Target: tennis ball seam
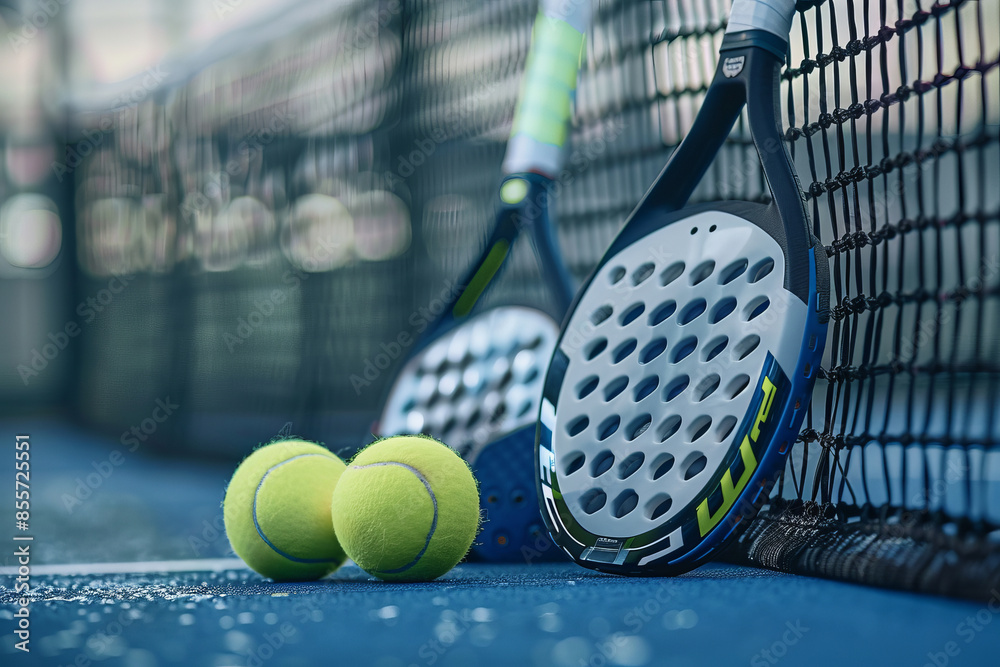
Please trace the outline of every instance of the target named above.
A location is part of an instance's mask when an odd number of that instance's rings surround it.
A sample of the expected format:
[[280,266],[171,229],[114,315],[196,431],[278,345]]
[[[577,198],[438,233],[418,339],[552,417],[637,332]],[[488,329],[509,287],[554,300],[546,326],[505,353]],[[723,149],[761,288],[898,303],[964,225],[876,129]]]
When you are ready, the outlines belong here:
[[258,500],[258,496],[265,481],[272,471],[298,459],[312,457],[328,458],[321,454],[299,454],[283,461],[273,466],[267,470],[261,478],[255,490],[252,509],[252,515],[254,526],[258,535],[264,543],[280,556],[297,563],[308,564],[320,564],[330,562],[337,559],[337,556],[311,559],[296,557],[278,548],[265,534],[258,521],[257,504]]
[[401,462],[390,461],[388,462],[379,462],[358,466],[350,466],[356,470],[361,470],[374,467],[393,466],[402,467],[415,475],[424,486],[430,498],[433,508],[432,522],[424,543],[418,554],[408,564],[389,570],[378,570],[378,574],[400,574],[417,565],[429,547],[436,529],[438,521],[438,505],[436,497],[429,482],[420,471],[413,467]]

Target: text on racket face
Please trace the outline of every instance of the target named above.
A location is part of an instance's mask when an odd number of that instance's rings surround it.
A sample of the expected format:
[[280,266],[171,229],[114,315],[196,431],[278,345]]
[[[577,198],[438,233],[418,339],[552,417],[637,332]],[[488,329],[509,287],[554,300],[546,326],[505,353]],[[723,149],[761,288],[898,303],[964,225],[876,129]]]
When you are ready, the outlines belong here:
[[752,447],[760,437],[761,428],[767,420],[777,388],[766,375],[760,385],[763,395],[754,424],[749,433],[745,435],[739,450],[745,469],[735,485],[732,478],[732,467],[726,470],[720,482],[723,501],[715,513],[710,513],[708,495],[701,501],[696,510],[700,534],[703,538],[710,530],[716,526],[734,505],[737,499],[749,482],[759,463]]

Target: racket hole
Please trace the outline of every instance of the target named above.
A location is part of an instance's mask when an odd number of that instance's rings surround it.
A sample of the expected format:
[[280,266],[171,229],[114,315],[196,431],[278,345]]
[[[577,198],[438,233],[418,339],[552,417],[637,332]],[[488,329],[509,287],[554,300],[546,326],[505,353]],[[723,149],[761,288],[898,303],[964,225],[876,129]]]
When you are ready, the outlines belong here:
[[609,305],[606,304],[596,309],[591,316],[591,323],[596,326],[610,318],[613,313],[613,308]]
[[479,408],[475,408],[465,422],[466,429],[470,428],[480,421],[482,414]]
[[615,459],[614,455],[608,450],[604,450],[595,457],[591,465],[591,476],[595,478],[599,477],[609,470],[614,465]]
[[741,258],[727,265],[720,273],[719,285],[726,285],[732,282],[742,275],[746,270],[749,264],[747,258]]
[[728,343],[729,338],[723,335],[711,341],[705,346],[704,351],[703,358],[705,362],[711,361],[724,351]]
[[641,265],[632,273],[631,280],[633,285],[637,286],[649,278],[655,270],[655,264],[648,262]]
[[628,385],[628,376],[621,376],[611,381],[605,388],[604,393],[605,401],[609,402],[622,393]]
[[543,342],[543,338],[541,335],[537,335],[534,337],[524,345],[524,349],[534,349],[539,347]]
[[517,419],[525,416],[530,413],[534,405],[532,400],[526,400],[521,406],[517,413]]
[[667,513],[672,505],[672,498],[666,494],[658,494],[646,504],[645,510],[647,518],[651,520],[655,520]]
[[425,407],[428,408],[433,407],[441,397],[440,393],[435,389],[427,396],[425,403]]
[[750,355],[759,345],[761,340],[759,336],[753,334],[740,341],[734,349],[733,353],[737,361],[741,361]]
[[638,494],[633,490],[629,489],[622,492],[612,503],[612,513],[617,518],[622,518],[629,514],[637,507],[639,499]]
[[663,270],[660,274],[660,282],[661,286],[667,286],[678,278],[685,270],[685,264],[682,262],[676,262]]
[[582,416],[570,422],[567,426],[567,434],[571,437],[578,435],[586,429],[589,424],[589,420],[587,416]]
[[450,416],[447,420],[443,425],[441,430],[442,434],[446,434],[454,429],[457,425],[457,420],[454,416]]
[[691,235],[695,235],[698,231],[698,229],[697,227],[693,227],[692,229],[691,227],[690,233]]
[[526,498],[526,494],[521,490],[514,490],[511,495],[511,501],[514,505],[518,505],[524,502]]
[[703,401],[716,391],[720,384],[721,380],[718,374],[712,373],[699,382],[695,390],[696,403]]
[[759,296],[751,301],[744,310],[745,316],[745,320],[748,322],[753,320],[766,311],[770,304],[769,299],[765,296]]
[[630,338],[617,347],[613,355],[613,363],[619,363],[628,357],[637,347],[637,342],[635,338]]
[[501,422],[506,414],[507,410],[505,403],[500,403],[496,408],[493,413],[490,417],[490,421],[495,424]]
[[701,452],[695,452],[690,456],[688,458],[687,463],[683,466],[684,470],[683,477],[685,481],[692,479],[704,470],[707,465],[707,459]]
[[709,231],[710,232],[715,232],[717,229],[717,225],[714,224],[710,226]]
[[707,260],[697,266],[691,271],[690,280],[690,284],[693,286],[699,284],[708,278],[714,270],[716,265],[713,260]]
[[772,258],[768,257],[756,263],[750,270],[748,276],[748,281],[752,284],[758,282],[771,273],[774,267],[774,261]]
[[735,399],[738,395],[744,391],[749,384],[750,380],[749,375],[741,374],[736,377],[727,385],[726,392],[730,400]]
[[621,419],[619,415],[612,415],[612,416],[604,420],[598,428],[598,441],[604,441],[611,437],[618,429],[621,423]]
[[626,326],[639,317],[645,311],[645,304],[641,302],[638,302],[629,307],[620,317],[619,320],[621,326]]
[[413,410],[416,406],[416,400],[412,397],[405,402],[401,408],[402,412],[409,412]]
[[599,379],[595,374],[586,378],[579,383],[577,387],[577,395],[579,399],[583,399],[594,391],[597,387],[599,383]]
[[526,384],[531,382],[537,379],[539,375],[539,370],[537,366],[532,366],[527,372],[523,378],[522,377],[522,382]]
[[696,337],[692,336],[684,339],[676,346],[672,359],[673,363],[678,363],[690,355],[697,347],[698,342]]
[[663,353],[667,346],[667,341],[665,338],[659,337],[650,342],[644,347],[639,356],[640,364],[646,364],[648,363]]
[[626,429],[626,439],[631,442],[637,439],[648,429],[651,424],[652,418],[650,414],[643,414],[631,421]]
[[645,455],[641,452],[635,452],[627,457],[619,464],[618,473],[618,477],[623,480],[629,477],[639,470],[645,461]]
[[568,460],[564,468],[564,474],[568,476],[578,471],[584,466],[586,459],[585,455],[580,452],[574,452],[569,455]]
[[716,432],[716,440],[721,443],[731,434],[737,423],[737,420],[735,416],[729,415],[722,420],[717,427]]
[[649,326],[655,326],[660,324],[671,316],[676,310],[676,302],[669,300],[656,308],[650,315],[648,319]]
[[686,375],[680,375],[673,380],[665,387],[663,395],[664,402],[668,402],[672,400],[682,393],[686,389],[689,384],[689,377]]
[[673,467],[675,460],[671,454],[665,453],[656,458],[653,462],[652,467],[652,480],[654,481],[659,479],[668,473]]
[[654,375],[644,379],[636,388],[634,392],[634,399],[636,403],[644,399],[655,391],[659,383],[659,377]]
[[607,339],[602,337],[595,340],[589,343],[585,351],[586,360],[592,360],[600,354],[607,346]]
[[626,273],[626,269],[622,266],[615,266],[609,273],[609,281],[612,286],[620,282]]
[[726,318],[729,315],[736,309],[737,303],[736,299],[733,297],[727,297],[715,304],[709,317],[709,321],[711,324],[715,324]]
[[600,489],[591,489],[582,495],[580,499],[580,505],[582,510],[589,515],[594,514],[605,506],[607,499],[606,493]]
[[696,418],[689,427],[688,431],[690,442],[695,442],[707,433],[711,426],[712,420],[710,416],[706,415],[701,415]]
[[681,417],[677,415],[671,415],[658,427],[658,435],[660,439],[660,443],[664,442],[677,433],[682,423]]
[[679,316],[678,321],[681,326],[686,325],[693,321],[703,313],[704,313],[707,307],[707,304],[705,300],[699,298],[687,305],[683,310]]

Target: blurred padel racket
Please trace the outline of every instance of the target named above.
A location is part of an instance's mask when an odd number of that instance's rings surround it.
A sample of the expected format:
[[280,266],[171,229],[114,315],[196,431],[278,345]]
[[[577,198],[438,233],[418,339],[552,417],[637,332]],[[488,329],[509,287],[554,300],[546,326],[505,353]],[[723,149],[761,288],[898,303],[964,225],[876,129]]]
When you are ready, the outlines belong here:
[[[485,249],[461,285],[461,291],[422,335],[391,388],[377,428],[381,435],[423,432],[443,440],[469,460],[479,480],[487,521],[474,553],[489,559],[521,558],[520,545],[546,539],[534,494],[533,447],[542,378],[575,288],[559,252],[548,208],[550,187],[561,166],[589,12],[589,1],[564,3],[559,0],[543,0],[534,28],[517,110],[503,166],[496,223]],[[500,269],[522,231],[531,240],[542,278],[552,296],[553,313],[520,306],[495,307],[472,315],[473,309]]]
[[[622,574],[680,574],[710,559],[749,522],[764,501],[798,433],[822,357],[828,316],[828,267],[823,246],[812,235],[793,165],[783,143],[778,117],[779,73],[783,63],[796,0],[735,0],[721,48],[719,65],[693,126],[617,236],[575,300],[565,322],[544,383],[536,455],[539,497],[547,526],[555,542],[582,566]],[[684,207],[745,106],[752,136],[773,198],[769,204],[734,201]]]

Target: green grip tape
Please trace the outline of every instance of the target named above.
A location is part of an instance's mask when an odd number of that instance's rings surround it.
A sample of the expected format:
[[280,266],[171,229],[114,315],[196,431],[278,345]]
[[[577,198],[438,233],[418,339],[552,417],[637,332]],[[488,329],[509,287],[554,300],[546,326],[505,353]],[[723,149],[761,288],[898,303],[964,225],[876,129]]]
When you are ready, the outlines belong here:
[[561,147],[565,143],[567,132],[566,127],[571,114],[571,97],[575,89],[585,36],[566,22],[539,13],[533,29],[532,46],[528,57],[521,93],[521,101],[513,122],[512,135],[523,134],[539,142]]

